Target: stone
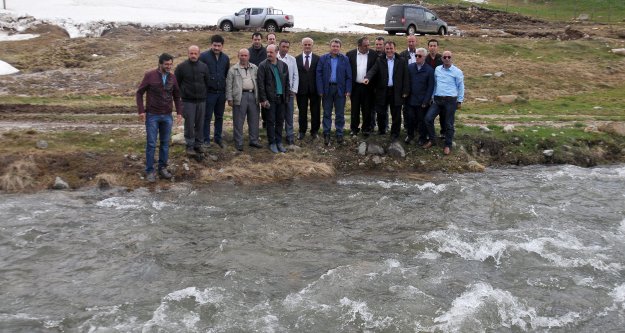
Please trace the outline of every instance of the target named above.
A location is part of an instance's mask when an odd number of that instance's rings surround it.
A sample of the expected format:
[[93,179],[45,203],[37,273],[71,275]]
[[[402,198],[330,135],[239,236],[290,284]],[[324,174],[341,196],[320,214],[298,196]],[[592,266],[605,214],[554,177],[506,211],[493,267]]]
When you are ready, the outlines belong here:
[[60,190],[69,189],[69,184],[59,177],[57,176],[54,183],[52,188],[56,190]]
[[599,131],[596,125],[590,125],[584,128],[584,132],[599,132]]
[[625,48],[619,48],[617,49],[612,49],[611,51],[615,54],[621,55],[625,56]]
[[48,147],[48,142],[45,140],[38,140],[36,144],[36,147],[39,149],[47,149]]
[[625,136],[625,123],[612,122],[599,126],[598,130],[602,132],[614,134],[622,136]]
[[358,154],[363,156],[366,155],[367,149],[367,143],[365,142],[361,142],[358,148]]
[[500,77],[504,75],[504,72],[495,72],[493,75],[496,77]]
[[180,133],[176,134],[171,137],[172,145],[186,145],[185,139],[184,137],[184,133]]
[[188,164],[187,163],[183,163],[183,169],[186,171],[190,171],[190,168]]
[[554,153],[554,150],[550,149],[546,150],[543,150],[543,155],[546,157],[552,157]]
[[473,172],[481,172],[485,171],[485,166],[474,160],[472,160],[467,163],[467,169]]
[[405,150],[401,144],[397,141],[395,141],[390,144],[387,150],[388,150],[389,155],[396,157],[405,158],[406,154]]
[[302,149],[302,148],[294,144],[291,144],[286,147],[288,151],[298,151]]
[[381,164],[382,162],[382,160],[380,156],[377,155],[372,158],[372,162],[377,165]]
[[486,98],[475,98],[475,101],[482,102],[487,102],[490,101]]
[[590,18],[589,14],[585,13],[581,13],[577,18],[578,21],[588,21]]
[[484,76],[482,77],[491,77],[494,75],[491,73],[487,73],[482,75]]
[[510,133],[514,131],[515,127],[514,125],[508,124],[503,127],[503,132],[508,133]]
[[595,110],[600,110],[603,108],[600,106],[596,106],[592,108]]
[[115,140],[111,138],[109,141],[109,143],[115,143]]
[[208,156],[213,162],[217,162],[219,160],[218,156],[214,155],[208,155]]
[[480,125],[479,128],[482,132],[488,133],[491,132],[491,128],[490,130],[487,126],[483,125]]
[[367,147],[367,153],[371,155],[382,155],[385,153],[384,148],[376,144],[372,143],[369,143]]
[[501,95],[496,97],[496,99],[500,102],[506,104],[510,104],[515,102],[518,100],[519,96],[515,95]]
[[129,160],[133,161],[137,161],[139,160],[139,156],[135,154],[130,154],[128,157]]

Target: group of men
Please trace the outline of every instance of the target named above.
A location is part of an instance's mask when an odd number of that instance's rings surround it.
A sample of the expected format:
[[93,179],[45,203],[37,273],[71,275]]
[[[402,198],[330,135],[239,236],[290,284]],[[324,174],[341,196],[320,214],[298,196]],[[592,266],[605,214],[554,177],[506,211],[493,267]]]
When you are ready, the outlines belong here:
[[[342,42],[337,38],[330,40],[328,53],[320,56],[313,52],[314,40],[308,37],[301,40],[302,53],[294,57],[289,54],[290,42],[284,39],[277,42],[275,33],[267,34],[267,46],[262,45],[263,34],[255,31],[252,36],[252,46],[237,52],[238,60],[232,67],[228,56],[223,52],[224,38],[219,35],[211,36],[210,49],[200,53],[199,46],[193,45],[188,48],[188,59],[178,65],[172,75],[173,57],[165,53],[160,56],[157,69],[146,72],[135,96],[141,121],[145,121],[147,134],[146,155],[146,173],[148,182],[156,182],[157,172],[153,167],[157,136],[160,142],[158,165],[158,176],[167,179],[173,177],[167,169],[169,142],[173,121],[171,114],[175,105],[179,124],[184,117],[184,134],[187,155],[194,156],[204,153],[211,143],[224,147],[222,139],[223,117],[226,103],[233,108],[233,139],[236,150],[243,151],[243,129],[247,118],[249,147],[262,148],[259,136],[261,121],[267,132],[268,148],[274,153],[287,152],[285,145],[293,145],[295,141],[294,116],[294,102],[299,107],[297,140],[303,140],[309,131],[312,140],[317,138],[321,127],[325,145],[330,145],[333,113],[336,143],[344,143],[345,111],[346,98],[351,100],[350,134],[368,136],[376,132],[384,136],[389,130],[389,109],[391,114],[390,135],[391,141],[399,140],[403,112],[406,145],[414,141],[425,149],[432,147],[437,139],[433,120],[439,115],[444,143],[443,153],[447,155],[451,150],[454,131],[454,115],[464,99],[463,72],[452,64],[452,54],[449,50],[438,55],[438,42],[435,38],[428,41],[428,50],[417,47],[417,38],[412,35],[407,36],[407,49],[400,53],[396,52],[396,44],[381,37],[375,38],[375,51],[369,48],[369,40],[366,36],[359,39],[356,48],[345,54],[341,53]],[[211,141],[211,124],[214,115],[213,137]]]

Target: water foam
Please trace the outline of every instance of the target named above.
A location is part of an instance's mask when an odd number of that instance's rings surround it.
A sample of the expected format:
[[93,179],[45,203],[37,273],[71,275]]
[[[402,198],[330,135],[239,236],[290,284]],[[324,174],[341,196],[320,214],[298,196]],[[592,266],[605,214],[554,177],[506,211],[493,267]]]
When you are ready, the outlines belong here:
[[613,298],[615,308],[616,307],[618,307],[619,302],[620,304],[621,309],[625,310],[625,283],[617,287],[612,291],[608,294]]
[[210,304],[216,307],[220,306],[224,298],[222,294],[223,288],[211,288],[201,291],[194,287],[189,287],[168,294],[164,297],[159,306],[153,313],[152,318],[144,324],[143,331],[150,331],[155,328],[167,331],[194,330],[199,328],[195,326],[201,321],[200,313],[203,305]]
[[623,219],[620,224],[619,229],[618,227],[618,232],[622,234],[625,234],[625,219]]
[[523,330],[541,328],[557,328],[574,322],[579,317],[579,313],[571,312],[559,317],[546,317],[538,316],[534,308],[526,305],[508,291],[494,288],[488,283],[480,282],[470,286],[470,288],[452,302],[451,309],[434,319],[435,324],[434,329],[446,332],[481,331],[489,329],[495,329],[501,326],[508,328],[517,327]]
[[343,317],[346,322],[359,324],[358,326],[362,327],[363,326],[368,329],[383,329],[389,327],[393,320],[392,318],[387,316],[383,318],[376,319],[374,315],[364,301],[354,301],[344,296],[340,301],[340,305],[347,310]]
[[512,243],[500,240],[493,241],[490,236],[479,237],[473,241],[463,240],[461,235],[456,230],[437,230],[430,232],[423,237],[426,239],[433,240],[439,243],[438,251],[444,253],[449,253],[458,255],[467,260],[485,261],[489,258],[493,258],[498,265],[502,256],[507,248]]
[[96,203],[96,206],[106,208],[113,208],[117,210],[126,210],[143,209],[143,201],[138,199],[119,197],[111,197],[100,201]]
[[441,192],[445,190],[448,184],[441,184],[437,185],[433,183],[429,182],[423,184],[419,184],[409,183],[398,181],[389,181],[379,180],[375,181],[353,180],[338,180],[337,183],[338,185],[351,186],[359,185],[366,186],[372,186],[381,187],[385,189],[389,189],[398,187],[407,189],[416,188],[421,191],[429,190],[436,194]]

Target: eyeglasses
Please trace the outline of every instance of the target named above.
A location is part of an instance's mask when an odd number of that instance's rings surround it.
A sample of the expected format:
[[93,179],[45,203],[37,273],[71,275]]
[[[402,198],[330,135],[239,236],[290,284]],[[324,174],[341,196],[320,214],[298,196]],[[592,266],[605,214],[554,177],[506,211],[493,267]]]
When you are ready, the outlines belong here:
[[416,58],[420,58],[423,56],[420,54],[416,54],[416,56],[415,54]]
[[451,56],[442,56],[443,59],[451,59]]

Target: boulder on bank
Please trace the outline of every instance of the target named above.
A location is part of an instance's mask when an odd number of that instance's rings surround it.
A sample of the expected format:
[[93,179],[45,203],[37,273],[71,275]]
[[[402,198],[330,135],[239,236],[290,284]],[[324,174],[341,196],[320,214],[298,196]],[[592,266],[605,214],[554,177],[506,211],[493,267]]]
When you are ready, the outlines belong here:
[[394,141],[389,145],[388,150],[389,155],[395,157],[405,158],[406,154],[405,150],[399,141]]
[[506,104],[511,104],[515,102],[519,99],[519,96],[517,95],[501,95],[496,97],[496,99],[500,102]]
[[610,122],[599,127],[598,130],[602,132],[619,135],[621,136],[625,136],[625,123],[615,122]]
[[52,188],[56,190],[62,190],[69,189],[69,184],[59,177],[57,176],[53,185]]

